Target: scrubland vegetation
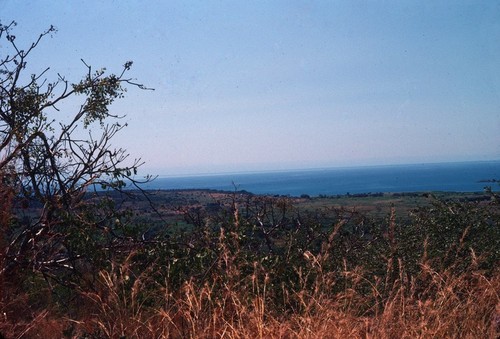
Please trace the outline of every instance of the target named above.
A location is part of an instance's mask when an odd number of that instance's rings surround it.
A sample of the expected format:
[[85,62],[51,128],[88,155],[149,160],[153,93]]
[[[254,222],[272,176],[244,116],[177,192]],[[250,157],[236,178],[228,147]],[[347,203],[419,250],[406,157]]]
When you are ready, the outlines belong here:
[[[446,200],[428,196],[425,204],[400,207],[395,200],[392,208],[369,211],[346,204],[307,197],[307,207],[287,197],[266,197],[240,193],[211,195],[211,201],[178,206],[168,214],[149,192],[143,192],[150,210],[139,210],[128,187],[141,187],[135,177],[141,160],[130,161],[125,150],[111,147],[112,137],[124,127],[117,116],[110,113],[107,106],[123,96],[126,87],[146,88],[125,76],[133,63],[127,62],[116,76],[83,63],[86,74],[74,84],[59,74],[53,83],[44,78],[47,70],[25,77],[28,57],[41,40],[55,31],[52,26],[27,48],[17,46],[13,23],[0,26],[0,40],[4,41],[0,63],[0,337],[11,338],[403,338],[434,337],[497,338],[500,333],[500,229],[499,196],[488,190],[486,199],[472,201]],[[61,115],[57,105],[68,98],[81,101],[74,110]]]
[[[66,337],[89,338],[148,337],[261,338],[355,337],[361,338],[428,337],[496,337],[500,332],[500,278],[497,266],[500,254],[499,207],[493,193],[489,202],[476,203],[435,200],[430,196],[431,205],[411,211],[411,215],[399,217],[394,209],[383,219],[367,216],[348,207],[337,207],[303,210],[293,207],[290,199],[228,194],[219,196],[217,211],[199,208],[184,211],[186,222],[192,225],[192,229],[175,231],[158,229],[146,236],[148,224],[134,224],[135,215],[117,210],[100,220],[110,220],[110,233],[128,234],[113,248],[98,229],[84,231],[95,240],[72,238],[72,246],[95,246],[81,250],[82,255],[73,267],[50,272],[37,272],[35,268],[16,267],[7,271],[8,257],[2,257],[2,294],[0,332],[6,337]],[[16,216],[7,207],[9,202],[2,201],[3,236],[15,233]],[[3,239],[3,254],[8,239]]]

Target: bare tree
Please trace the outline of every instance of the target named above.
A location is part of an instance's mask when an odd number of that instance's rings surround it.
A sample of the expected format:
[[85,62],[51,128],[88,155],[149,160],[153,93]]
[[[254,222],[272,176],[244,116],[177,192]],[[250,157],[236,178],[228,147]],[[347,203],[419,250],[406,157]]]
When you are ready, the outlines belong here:
[[[105,251],[119,236],[109,238],[110,228],[95,207],[89,208],[90,201],[84,198],[89,189],[101,188],[122,189],[126,184],[137,185],[137,169],[143,164],[140,159],[129,159],[129,154],[123,148],[114,148],[111,143],[114,136],[127,125],[119,123],[122,116],[111,114],[109,107],[115,99],[122,98],[127,87],[147,88],[125,76],[132,66],[131,61],[125,63],[120,74],[108,74],[105,69],[94,70],[82,60],[83,78],[73,83],[59,73],[53,82],[48,80],[49,67],[37,73],[28,75],[27,63],[32,52],[44,38],[57,30],[52,26],[39,35],[36,40],[24,49],[19,46],[13,33],[16,22],[6,25],[0,26],[0,52],[0,171],[5,185],[15,187],[18,199],[22,198],[25,204],[38,206],[36,216],[23,220],[14,220],[8,234],[9,243],[2,253],[11,266],[26,267],[37,270],[48,276],[56,276],[55,272],[62,268],[75,269],[78,261],[93,254],[83,250],[92,251],[83,240],[91,243],[101,239],[99,250]],[[64,102],[80,100],[73,111],[68,111]],[[106,246],[102,245],[102,238],[108,239]]]

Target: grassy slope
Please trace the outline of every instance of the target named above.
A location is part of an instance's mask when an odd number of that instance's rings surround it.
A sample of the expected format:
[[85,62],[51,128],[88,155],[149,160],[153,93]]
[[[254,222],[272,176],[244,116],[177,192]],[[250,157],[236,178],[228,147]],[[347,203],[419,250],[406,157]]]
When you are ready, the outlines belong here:
[[[465,239],[473,234],[470,224],[498,226],[498,218],[489,210],[485,213],[487,202],[476,203],[464,210],[460,204],[443,204],[442,208],[401,227],[398,220],[407,220],[407,212],[417,207],[432,206],[429,197],[385,195],[381,197],[362,197],[294,198],[288,201],[287,211],[304,214],[308,211],[359,211],[379,219],[382,245],[371,252],[370,262],[359,262],[342,246],[359,244],[359,240],[351,239],[354,233],[342,233],[344,225],[338,219],[323,239],[319,237],[325,226],[316,229],[322,247],[303,248],[303,243],[290,243],[291,248],[303,250],[285,262],[282,252],[259,256],[250,249],[256,244],[245,238],[261,219],[245,219],[242,209],[217,219],[222,228],[191,238],[194,249],[182,247],[170,259],[163,248],[151,249],[151,256],[135,251],[126,256],[113,258],[108,268],[94,272],[93,288],[73,291],[70,296],[61,296],[62,290],[52,289],[35,276],[19,284],[2,276],[2,290],[0,331],[5,337],[45,338],[66,337],[107,338],[129,337],[148,338],[162,337],[193,338],[334,338],[497,337],[500,333],[500,271],[481,266],[486,257],[464,245],[469,240],[473,244],[483,240],[478,232],[477,238]],[[170,225],[173,233],[187,224],[183,213],[211,210],[204,217],[209,218],[222,212],[217,206],[229,206],[237,200],[241,207],[247,197],[229,193],[202,191],[165,191],[152,197],[162,218],[153,212],[145,201],[124,202],[121,206],[133,208],[136,218],[163,226]],[[435,225],[457,225],[456,245],[451,245],[432,257],[432,237],[417,237],[418,243],[412,244],[404,227],[414,227],[430,221],[425,229],[429,236],[443,232],[432,233]],[[300,239],[301,233],[285,228],[273,241],[277,249],[286,248],[285,235],[293,234]],[[277,197],[254,206],[266,206],[266,213],[283,211]],[[442,199],[478,198],[478,195],[457,194],[440,194]],[[174,285],[177,266],[186,274],[185,279]],[[363,237],[359,251],[366,251],[367,242]],[[277,217],[279,223],[296,219]],[[368,221],[353,218],[355,224]],[[444,258],[455,260],[444,265]],[[62,300],[69,301],[68,305],[60,305]],[[274,219],[270,218],[262,221],[271,223]],[[306,232],[304,240],[312,234]]]

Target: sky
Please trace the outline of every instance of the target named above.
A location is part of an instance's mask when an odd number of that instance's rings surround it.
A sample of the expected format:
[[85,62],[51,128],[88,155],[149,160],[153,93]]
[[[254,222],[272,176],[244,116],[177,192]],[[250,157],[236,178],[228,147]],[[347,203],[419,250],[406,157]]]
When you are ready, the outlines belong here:
[[115,137],[114,144],[127,149],[132,157],[144,160],[143,173],[166,175],[295,169],[412,163],[489,160],[500,160],[500,1],[181,1],[58,1],[0,0],[0,20],[4,25],[15,19],[17,41],[28,44],[52,24],[59,30],[39,44],[28,65],[33,74],[51,66],[47,78],[54,80],[59,72],[75,83],[87,72],[80,59],[96,68],[105,67],[112,72],[118,72],[127,60],[135,61],[129,76],[156,90],[147,92],[130,87],[125,97],[111,105],[111,113],[124,114],[128,127]]

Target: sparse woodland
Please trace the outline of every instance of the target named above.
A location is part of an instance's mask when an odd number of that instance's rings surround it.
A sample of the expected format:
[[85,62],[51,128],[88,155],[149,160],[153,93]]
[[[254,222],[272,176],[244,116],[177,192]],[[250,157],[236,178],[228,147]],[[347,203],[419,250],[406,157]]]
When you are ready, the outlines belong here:
[[[52,81],[49,67],[34,74],[29,68],[30,53],[56,30],[51,26],[28,46],[18,46],[15,34],[15,22],[0,27],[0,338],[425,338],[497,338],[500,334],[500,208],[495,186],[489,192],[490,200],[473,202],[446,201],[429,197],[430,205],[412,209],[408,215],[401,215],[394,208],[384,217],[370,216],[350,208],[297,209],[287,198],[255,196],[236,192],[211,205],[183,211],[185,222],[191,228],[177,230],[170,225],[154,227],[115,198],[117,191],[123,199],[134,199],[129,188],[141,188],[136,174],[142,160],[130,159],[126,150],[112,146],[113,137],[125,127],[109,108],[114,100],[122,98],[126,89],[148,90],[126,75],[133,63],[127,62],[117,75],[82,63],[82,79],[68,79],[58,73]],[[80,101],[73,112],[60,112],[59,105],[69,98]],[[140,192],[147,201],[149,192]]]

